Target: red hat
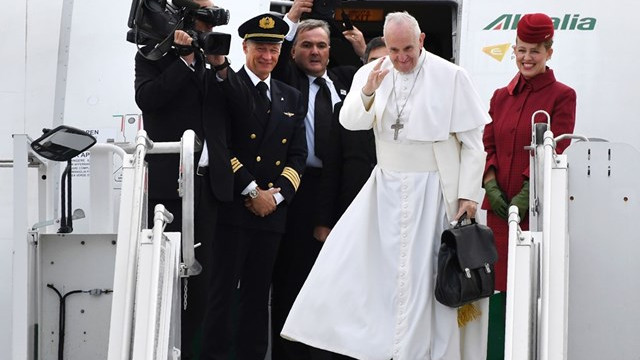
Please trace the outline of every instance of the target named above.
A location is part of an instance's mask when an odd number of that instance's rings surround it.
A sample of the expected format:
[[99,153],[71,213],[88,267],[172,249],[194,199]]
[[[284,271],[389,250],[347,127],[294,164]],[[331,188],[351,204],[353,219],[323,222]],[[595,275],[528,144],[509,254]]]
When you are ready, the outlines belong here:
[[552,39],[554,32],[554,26],[550,17],[545,14],[539,13],[532,14],[525,14],[519,21],[517,27],[517,35],[520,40],[529,43],[541,43]]

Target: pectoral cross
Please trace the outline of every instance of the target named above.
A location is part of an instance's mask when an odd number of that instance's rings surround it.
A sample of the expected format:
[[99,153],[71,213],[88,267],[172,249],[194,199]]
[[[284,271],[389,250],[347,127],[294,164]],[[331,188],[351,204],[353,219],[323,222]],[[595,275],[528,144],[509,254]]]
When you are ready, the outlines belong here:
[[400,117],[398,117],[395,123],[391,125],[391,129],[394,130],[394,140],[397,140],[399,131],[405,126],[401,123],[400,122]]

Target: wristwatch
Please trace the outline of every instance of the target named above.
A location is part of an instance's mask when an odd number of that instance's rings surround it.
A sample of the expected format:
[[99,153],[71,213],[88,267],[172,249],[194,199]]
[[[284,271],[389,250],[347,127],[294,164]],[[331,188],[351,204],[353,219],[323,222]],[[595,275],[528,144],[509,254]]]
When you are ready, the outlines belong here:
[[259,193],[258,191],[258,187],[256,185],[256,187],[251,190],[250,190],[248,194],[251,199],[253,199],[257,198]]
[[225,60],[222,64],[218,65],[212,65],[213,70],[217,72],[226,68],[230,65],[230,62],[226,56],[225,55]]

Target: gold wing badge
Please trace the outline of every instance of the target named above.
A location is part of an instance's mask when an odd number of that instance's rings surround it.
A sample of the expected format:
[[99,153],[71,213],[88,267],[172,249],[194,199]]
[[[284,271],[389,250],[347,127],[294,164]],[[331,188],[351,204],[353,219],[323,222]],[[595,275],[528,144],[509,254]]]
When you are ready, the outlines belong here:
[[295,116],[294,115],[294,113],[288,112],[283,112],[283,114],[289,117]]

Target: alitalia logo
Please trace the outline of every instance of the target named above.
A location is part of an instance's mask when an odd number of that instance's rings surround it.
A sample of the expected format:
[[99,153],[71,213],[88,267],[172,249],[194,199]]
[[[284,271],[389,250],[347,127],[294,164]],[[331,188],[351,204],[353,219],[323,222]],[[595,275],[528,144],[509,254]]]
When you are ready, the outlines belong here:
[[482,51],[496,60],[500,62],[501,62],[511,47],[511,43],[506,43],[502,44],[489,46],[483,48]]
[[[580,30],[587,31],[594,30],[596,25],[596,18],[590,17],[581,17],[580,14],[566,14],[561,17],[551,17],[554,24],[554,30]],[[502,14],[486,26],[483,30],[516,30],[518,23],[523,14]]]

